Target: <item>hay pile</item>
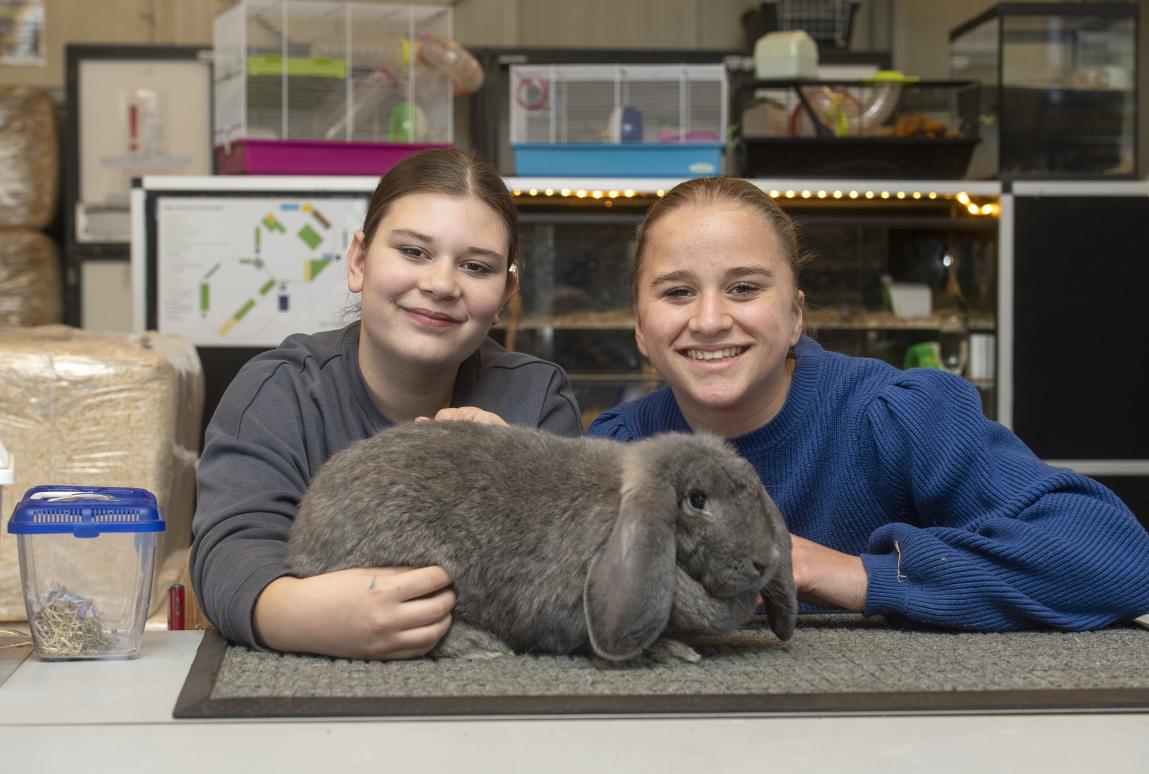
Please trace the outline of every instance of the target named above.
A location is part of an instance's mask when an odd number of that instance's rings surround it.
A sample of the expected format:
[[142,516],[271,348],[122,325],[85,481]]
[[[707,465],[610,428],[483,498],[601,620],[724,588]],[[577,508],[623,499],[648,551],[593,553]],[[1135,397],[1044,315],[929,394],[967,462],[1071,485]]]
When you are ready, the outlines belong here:
[[5,531],[13,506],[30,486],[48,484],[143,487],[156,495],[167,523],[155,561],[164,568],[154,587],[151,611],[166,601],[166,589],[180,569],[177,560],[189,545],[203,396],[203,374],[194,346],[180,337],[155,333],[133,334],[99,333],[58,326],[0,330],[0,438],[15,460],[15,484],[4,492],[0,537],[0,620],[23,620],[25,616],[15,538]]

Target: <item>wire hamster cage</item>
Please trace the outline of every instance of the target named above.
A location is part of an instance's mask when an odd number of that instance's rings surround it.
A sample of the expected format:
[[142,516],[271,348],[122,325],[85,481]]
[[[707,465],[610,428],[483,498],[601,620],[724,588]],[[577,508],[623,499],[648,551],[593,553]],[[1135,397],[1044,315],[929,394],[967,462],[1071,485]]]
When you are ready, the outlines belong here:
[[779,31],[804,30],[817,43],[819,50],[830,49],[849,50],[855,16],[862,0],[767,0],[744,12],[742,16],[742,22],[748,45],[752,48],[758,39],[767,33]]
[[406,155],[425,148],[448,145],[453,141],[452,80],[443,56],[453,45],[451,8],[443,6],[310,2],[298,0],[242,0],[216,16],[214,24],[214,141],[220,173],[369,174],[382,172]]
[[510,131],[517,175],[636,176],[696,177],[719,174],[727,135],[728,93],[726,69],[723,65],[635,65],[555,64],[511,66]]

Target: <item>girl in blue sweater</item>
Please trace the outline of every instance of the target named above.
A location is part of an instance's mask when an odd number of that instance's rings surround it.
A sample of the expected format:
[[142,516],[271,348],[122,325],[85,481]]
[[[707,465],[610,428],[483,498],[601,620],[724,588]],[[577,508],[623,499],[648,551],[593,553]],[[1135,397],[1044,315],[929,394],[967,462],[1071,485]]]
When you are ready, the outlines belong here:
[[754,465],[792,530],[795,579],[802,602],[962,629],[1005,630],[1041,626],[1087,631],[1149,612],[1149,536],[1117,496],[1087,477],[1042,463],[1011,431],[985,418],[977,391],[961,378],[939,370],[900,370],[879,361],[829,353],[803,333],[804,295],[798,284],[801,258],[793,222],[758,187],[734,178],[704,178],[681,183],[650,209],[637,239],[634,282],[637,345],[669,386],[600,415],[589,434],[627,441],[666,431],[708,431],[725,437]]

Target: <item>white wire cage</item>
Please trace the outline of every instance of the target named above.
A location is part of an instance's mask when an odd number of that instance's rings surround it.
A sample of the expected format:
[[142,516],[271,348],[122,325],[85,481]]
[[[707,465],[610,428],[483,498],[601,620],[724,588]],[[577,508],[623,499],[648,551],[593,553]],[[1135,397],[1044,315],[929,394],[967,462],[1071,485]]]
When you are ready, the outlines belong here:
[[452,90],[450,78],[442,69],[430,66],[420,54],[425,46],[452,38],[452,11],[446,6],[311,2],[304,0],[243,0],[214,17],[214,143],[221,147],[243,139],[448,144],[453,141]]
[[720,174],[727,135],[728,111],[728,86],[725,65],[589,65],[557,64],[549,65],[517,65],[511,67],[510,133],[517,175],[694,176]]
[[726,71],[724,65],[515,65],[511,67],[511,143],[534,143],[724,143],[727,131],[728,91]]

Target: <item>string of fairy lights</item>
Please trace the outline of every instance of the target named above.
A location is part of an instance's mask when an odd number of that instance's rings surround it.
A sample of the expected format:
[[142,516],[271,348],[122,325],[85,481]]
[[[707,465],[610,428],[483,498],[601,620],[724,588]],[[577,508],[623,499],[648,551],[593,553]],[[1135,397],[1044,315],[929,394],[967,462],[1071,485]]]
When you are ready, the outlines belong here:
[[[941,192],[930,190],[893,190],[878,188],[764,188],[770,197],[783,203],[820,200],[827,201],[901,202],[948,200],[956,201],[966,213],[972,216],[997,217],[1000,213],[1000,206],[995,197],[973,197],[965,191]],[[514,187],[512,195],[526,203],[533,198],[542,201],[568,200],[583,200],[589,203],[598,202],[609,209],[618,202],[637,203],[665,196],[667,189],[641,190],[630,188],[526,187]]]

